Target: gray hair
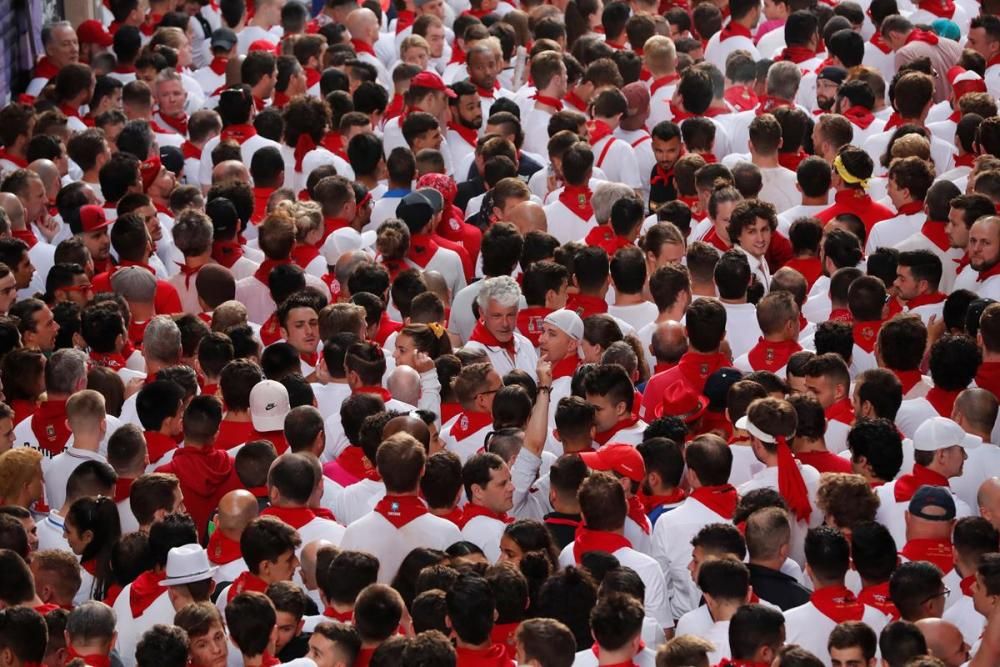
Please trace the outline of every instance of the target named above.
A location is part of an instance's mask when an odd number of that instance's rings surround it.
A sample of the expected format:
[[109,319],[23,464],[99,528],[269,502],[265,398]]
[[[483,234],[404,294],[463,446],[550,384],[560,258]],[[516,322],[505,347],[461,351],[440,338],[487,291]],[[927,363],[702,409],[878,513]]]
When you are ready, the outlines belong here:
[[84,643],[100,640],[106,641],[111,639],[115,633],[116,615],[112,608],[102,602],[94,601],[87,601],[73,609],[68,616],[66,623],[66,631],[72,640]]
[[798,65],[789,61],[779,61],[771,65],[766,78],[766,91],[769,96],[789,100],[794,100],[797,94],[802,75]]
[[195,256],[205,254],[212,246],[214,231],[212,221],[204,212],[194,209],[186,209],[178,217],[172,231],[175,245],[185,256]]
[[44,26],[41,31],[41,38],[43,46],[47,47],[51,44],[53,37],[53,33],[60,28],[66,28],[75,32],[72,24],[68,21],[56,21]]
[[155,83],[157,86],[161,83],[170,81],[183,82],[181,75],[174,69],[166,68],[157,73],[155,79]]
[[150,303],[154,301],[157,284],[157,280],[154,274],[143,268],[135,266],[120,267],[111,276],[112,289],[128,301],[132,301],[140,303]]
[[595,187],[592,197],[591,202],[595,218],[598,224],[603,224],[609,221],[611,216],[611,209],[615,201],[622,198],[630,196],[635,196],[635,191],[630,187],[622,183],[606,182],[602,182]]
[[416,406],[420,398],[420,377],[418,372],[413,368],[406,366],[397,366],[389,375],[386,381],[386,387],[393,397],[405,403]]
[[50,393],[67,395],[76,392],[80,385],[85,380],[87,371],[87,355],[82,351],[70,348],[63,348],[54,352],[50,358],[46,367],[45,374],[46,387]]
[[604,352],[601,359],[601,364],[605,365],[610,364],[619,364],[630,375],[638,369],[638,359],[634,350],[626,341],[616,341],[609,346]]
[[503,307],[510,307],[518,304],[521,297],[521,289],[515,280],[509,276],[499,276],[484,280],[482,288],[477,296],[477,300],[480,310],[486,310],[490,300],[494,300]]
[[180,331],[177,325],[169,316],[160,315],[151,319],[145,330],[144,335],[143,353],[144,357],[166,364],[175,363],[179,360],[182,348]]

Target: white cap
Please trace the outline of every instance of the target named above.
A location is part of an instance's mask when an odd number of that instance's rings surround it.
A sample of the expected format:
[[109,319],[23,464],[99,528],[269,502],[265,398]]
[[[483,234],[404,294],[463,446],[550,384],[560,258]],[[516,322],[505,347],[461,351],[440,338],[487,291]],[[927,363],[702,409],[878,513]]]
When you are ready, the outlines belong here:
[[913,437],[913,446],[915,450],[932,452],[958,445],[967,449],[973,449],[982,444],[982,439],[978,436],[968,434],[953,420],[938,416],[923,422],[916,430]]
[[254,429],[262,432],[283,430],[285,418],[290,410],[290,403],[287,390],[283,384],[273,380],[262,380],[252,388],[249,399],[251,418]]
[[346,227],[335,230],[327,237],[321,249],[321,253],[329,266],[333,266],[343,254],[357,250],[363,250],[372,246],[375,242],[377,235],[375,231],[358,232],[352,228]]
[[217,568],[210,564],[206,550],[198,544],[189,544],[173,548],[169,550],[166,568],[166,578],[160,582],[161,586],[167,587],[207,580],[212,578]]
[[577,313],[569,309],[563,308],[550,313],[543,319],[543,323],[549,324],[559,329],[569,336],[579,341],[583,338],[584,332],[584,325],[582,320]]

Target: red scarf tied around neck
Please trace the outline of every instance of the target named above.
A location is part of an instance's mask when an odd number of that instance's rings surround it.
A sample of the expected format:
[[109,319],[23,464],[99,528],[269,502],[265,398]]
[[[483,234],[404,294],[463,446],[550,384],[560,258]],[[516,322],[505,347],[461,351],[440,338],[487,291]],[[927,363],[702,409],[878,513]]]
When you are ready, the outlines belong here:
[[691,491],[690,497],[701,503],[724,519],[731,520],[734,514],[738,501],[738,494],[735,488],[729,484],[714,486],[701,486]]
[[811,506],[806,485],[796,461],[784,436],[776,436],[777,448],[778,490],[788,503],[790,509],[799,520],[808,522],[811,514]]
[[384,517],[398,529],[429,512],[423,501],[418,496],[408,496],[386,495],[375,505],[375,511]]
[[565,185],[558,198],[560,202],[583,221],[589,221],[594,215],[591,203],[592,191],[586,186],[577,186]]
[[574,560],[578,565],[581,561],[584,554],[594,551],[600,551],[612,554],[622,548],[631,548],[631,542],[622,535],[606,531],[599,531],[591,530],[582,525],[576,531],[573,547]]
[[813,592],[810,597],[810,601],[822,614],[838,624],[849,621],[861,621],[864,613],[864,606],[849,589],[843,586],[826,586]]
[[294,168],[297,173],[301,173],[303,168],[303,160],[306,155],[317,147],[316,141],[307,133],[303,132],[298,138],[294,150],[295,165]]
[[478,342],[488,347],[497,347],[501,348],[509,355],[512,360],[516,357],[516,352],[515,341],[512,335],[510,340],[503,342],[499,341],[485,326],[481,321],[477,321],[469,340]]
[[938,36],[932,32],[914,28],[907,37],[905,41],[905,45],[916,41],[924,42],[930,45],[937,45],[939,41]]

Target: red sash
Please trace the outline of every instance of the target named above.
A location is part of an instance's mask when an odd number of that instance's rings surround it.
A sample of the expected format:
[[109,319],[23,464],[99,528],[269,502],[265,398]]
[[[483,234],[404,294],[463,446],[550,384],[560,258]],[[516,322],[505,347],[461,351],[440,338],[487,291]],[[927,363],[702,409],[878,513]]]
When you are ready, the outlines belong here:
[[348,446],[336,459],[337,463],[347,472],[358,479],[368,479],[374,481],[382,481],[375,465],[369,460],[360,446]]
[[889,596],[889,582],[887,581],[882,583],[866,587],[861,590],[857,596],[859,601],[880,611],[888,616],[893,620],[897,620],[900,616],[899,612]]
[[932,387],[925,396],[926,400],[931,403],[940,416],[951,418],[950,417],[953,411],[954,403],[961,390],[951,391],[947,391],[936,387]]
[[460,442],[477,432],[488,426],[492,425],[493,419],[491,413],[483,413],[463,411],[459,416],[451,428],[451,436]]
[[228,538],[223,534],[221,530],[216,529],[212,534],[209,540],[207,549],[209,560],[215,565],[225,565],[243,557],[239,542]]
[[926,43],[933,46],[938,44],[939,40],[938,36],[932,32],[914,28],[905,39],[904,45],[917,41]]
[[432,236],[427,234],[412,234],[410,240],[410,245],[407,257],[412,261],[422,268],[426,268],[427,264],[432,260],[439,248],[439,246]]
[[858,601],[854,594],[844,586],[826,586],[813,592],[810,597],[810,601],[822,614],[838,624],[849,621],[861,621],[864,614],[864,605]]
[[167,576],[165,571],[157,573],[152,570],[148,570],[139,575],[132,583],[130,591],[130,608],[133,618],[137,618],[161,595],[167,590],[159,584]]
[[468,144],[473,147],[476,146],[478,139],[478,133],[476,129],[467,127],[455,121],[450,121],[448,124],[448,128],[456,133]]
[[612,554],[620,549],[632,546],[630,541],[622,535],[607,531],[597,531],[588,529],[583,524],[576,531],[573,547],[573,552],[575,563],[580,564],[584,554],[594,551],[600,551]]
[[647,516],[645,508],[641,500],[638,496],[633,495],[628,498],[628,509],[627,516],[633,520],[646,535],[650,534],[651,527]]
[[220,141],[234,141],[241,146],[249,139],[257,135],[257,132],[253,125],[247,124],[236,124],[225,127],[220,134]]
[[398,529],[429,512],[424,502],[417,496],[386,495],[376,505],[374,510],[385,518]]
[[244,571],[233,582],[228,591],[227,598],[227,602],[231,602],[238,594],[245,592],[254,592],[265,593],[268,585],[264,580],[248,571]]

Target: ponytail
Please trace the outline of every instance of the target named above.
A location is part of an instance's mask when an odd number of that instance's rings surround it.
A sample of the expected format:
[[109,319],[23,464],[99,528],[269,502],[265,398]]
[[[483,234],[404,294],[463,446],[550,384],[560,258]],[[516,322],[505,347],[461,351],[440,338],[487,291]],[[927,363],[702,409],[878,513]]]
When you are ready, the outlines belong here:
[[113,580],[111,569],[111,555],[115,545],[121,537],[120,519],[116,503],[112,498],[105,496],[79,498],[70,508],[66,518],[80,533],[91,530],[93,537],[80,556],[81,563],[94,562],[94,582],[91,594],[92,599],[100,601],[105,598],[109,586]]

